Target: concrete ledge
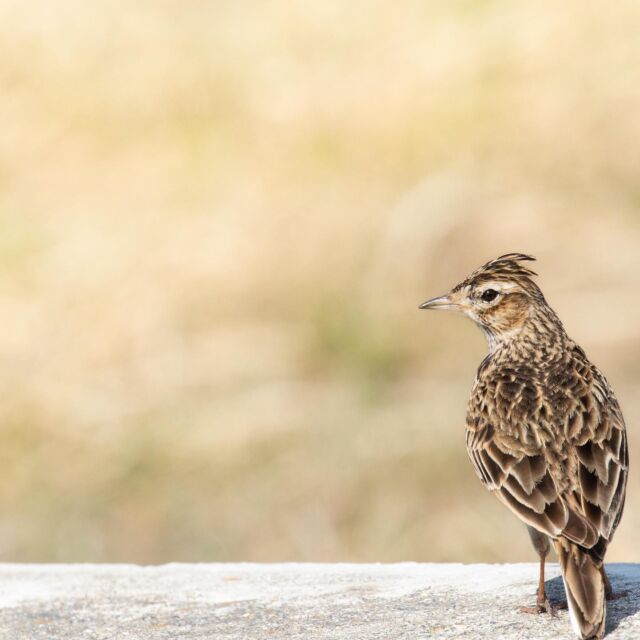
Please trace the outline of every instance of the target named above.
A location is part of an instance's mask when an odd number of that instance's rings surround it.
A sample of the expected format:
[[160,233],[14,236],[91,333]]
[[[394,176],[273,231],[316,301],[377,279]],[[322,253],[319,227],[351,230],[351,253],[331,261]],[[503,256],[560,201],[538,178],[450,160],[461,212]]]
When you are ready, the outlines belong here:
[[[521,614],[518,607],[535,601],[536,564],[500,565],[417,564],[405,563],[389,565],[305,564],[260,565],[252,564],[174,564],[157,567],[122,565],[0,565],[0,639],[5,640],[237,640],[303,640],[324,639],[401,640],[451,638],[504,640],[573,637],[566,611],[556,617]],[[617,564],[607,565],[615,591],[628,593],[609,605],[608,622],[609,640],[640,638],[640,565]],[[557,565],[550,565],[547,585],[552,599],[565,599]]]

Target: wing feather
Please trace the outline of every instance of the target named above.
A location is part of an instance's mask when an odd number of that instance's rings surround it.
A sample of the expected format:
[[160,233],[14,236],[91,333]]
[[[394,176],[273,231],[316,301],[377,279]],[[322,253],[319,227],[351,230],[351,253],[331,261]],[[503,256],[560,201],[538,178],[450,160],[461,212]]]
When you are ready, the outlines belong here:
[[[604,406],[598,406],[599,398],[593,396],[581,398],[583,412],[590,415],[579,419],[567,418],[572,424],[568,431],[573,436],[567,448],[569,460],[561,471],[566,474],[573,468],[575,477],[564,483],[553,478],[554,471],[543,451],[531,453],[504,446],[505,439],[510,446],[515,438],[501,438],[502,434],[490,425],[480,426],[476,424],[467,430],[467,446],[470,459],[483,484],[525,522],[539,531],[554,538],[562,536],[586,549],[597,549],[597,556],[602,556],[619,520],[624,502],[624,495],[628,465],[626,434],[619,410],[607,411]],[[591,432],[591,440],[582,431],[588,427]],[[582,427],[579,431],[574,428],[577,423]]]
[[488,425],[483,429],[467,430],[467,441],[469,456],[478,475],[487,488],[495,492],[500,499],[524,521],[543,533],[555,537],[561,533],[569,518],[567,507],[560,498],[556,487],[542,454],[528,455],[522,452],[506,451],[499,445],[495,430]]

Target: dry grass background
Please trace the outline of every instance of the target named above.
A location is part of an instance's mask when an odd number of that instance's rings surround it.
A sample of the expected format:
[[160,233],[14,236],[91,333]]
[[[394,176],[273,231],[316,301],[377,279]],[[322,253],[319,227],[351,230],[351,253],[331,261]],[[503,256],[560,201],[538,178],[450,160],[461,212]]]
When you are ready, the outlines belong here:
[[[0,2],[0,319],[0,460],[0,559],[22,561],[315,560],[533,560],[524,528],[481,488],[465,456],[463,432],[466,398],[485,347],[480,332],[461,317],[419,314],[417,303],[445,290],[481,262],[510,250],[537,254],[541,285],[573,336],[613,382],[627,417],[633,454],[640,449],[640,304],[638,294],[640,267],[640,9],[631,1],[604,10],[596,3],[445,2],[175,1],[58,0],[54,2]],[[625,517],[609,556],[613,560],[639,561],[640,480],[632,473]]]

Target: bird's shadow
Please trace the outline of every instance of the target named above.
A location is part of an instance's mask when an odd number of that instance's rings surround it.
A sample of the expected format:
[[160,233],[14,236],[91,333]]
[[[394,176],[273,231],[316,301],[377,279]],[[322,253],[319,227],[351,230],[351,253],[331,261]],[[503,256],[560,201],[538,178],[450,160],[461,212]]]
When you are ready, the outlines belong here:
[[[627,563],[606,564],[606,570],[613,589],[613,599],[607,602],[606,633],[610,633],[618,627],[622,621],[640,611],[640,565]],[[566,596],[562,578],[558,576],[545,582],[545,590],[551,604],[566,603]]]

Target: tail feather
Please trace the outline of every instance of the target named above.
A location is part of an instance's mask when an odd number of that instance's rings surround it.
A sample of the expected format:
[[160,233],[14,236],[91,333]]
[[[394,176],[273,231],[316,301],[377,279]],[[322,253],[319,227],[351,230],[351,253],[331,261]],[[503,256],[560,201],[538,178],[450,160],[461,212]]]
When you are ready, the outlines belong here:
[[558,539],[555,544],[564,582],[571,622],[574,632],[583,640],[600,640],[604,634],[606,610],[605,587],[602,572],[602,564],[577,545],[565,539]]

